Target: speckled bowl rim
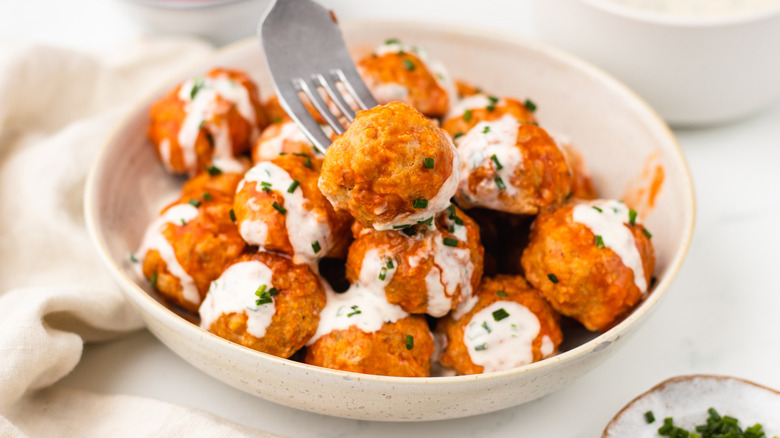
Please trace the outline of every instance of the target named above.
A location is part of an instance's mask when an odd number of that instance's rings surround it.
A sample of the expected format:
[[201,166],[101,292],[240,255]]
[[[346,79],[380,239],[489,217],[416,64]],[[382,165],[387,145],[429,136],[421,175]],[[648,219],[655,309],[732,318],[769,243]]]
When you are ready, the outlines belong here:
[[[281,358],[239,345],[204,330],[181,317],[157,301],[125,274],[116,261],[109,254],[106,243],[97,227],[97,216],[99,212],[95,211],[95,201],[98,191],[96,181],[104,160],[115,137],[129,120],[145,109],[148,101],[168,89],[163,87],[145,96],[129,110],[107,138],[94,160],[89,173],[85,189],[84,208],[87,227],[94,244],[115,280],[119,283],[124,294],[151,316],[174,330],[196,331],[203,337],[203,343],[214,343],[242,354],[258,355],[266,360],[307,372],[388,385],[415,386],[446,385],[477,381],[498,380],[574,361],[580,357],[602,349],[619,338],[655,307],[668,288],[681,267],[691,242],[696,214],[693,182],[688,164],[676,139],[669,128],[652,108],[633,91],[602,70],[562,50],[537,42],[497,32],[459,26],[457,32],[444,25],[412,21],[390,20],[345,20],[345,22],[366,25],[424,28],[428,31],[444,34],[454,34],[490,39],[535,50],[578,69],[582,72],[598,79],[630,100],[636,111],[643,111],[667,136],[685,173],[687,184],[687,203],[690,207],[690,218],[684,225],[682,237],[684,241],[670,260],[668,271],[636,309],[608,331],[572,349],[541,361],[511,369],[484,374],[434,377],[400,377],[373,375],[329,369]],[[258,44],[256,38],[248,38],[228,45],[180,72],[179,77],[199,66],[205,68],[227,53],[246,50],[247,46]]]

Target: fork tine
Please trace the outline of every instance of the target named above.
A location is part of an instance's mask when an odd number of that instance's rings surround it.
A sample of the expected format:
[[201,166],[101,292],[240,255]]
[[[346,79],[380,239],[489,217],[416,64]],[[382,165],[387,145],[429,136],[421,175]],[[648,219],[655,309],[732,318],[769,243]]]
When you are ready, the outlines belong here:
[[356,101],[362,109],[370,109],[377,106],[378,103],[360,76],[355,68],[347,68],[334,70],[333,73],[338,76],[341,81],[350,94]]
[[314,76],[319,82],[342,113],[350,122],[354,120],[356,114],[344,98],[337,86],[337,82],[333,81],[333,77],[338,77],[332,73],[330,79],[323,74],[319,74]]
[[314,118],[304,104],[299,95],[295,86],[289,87],[278,87],[277,90],[279,97],[279,101],[283,108],[312,143],[317,150],[324,154],[331,141],[329,137],[325,133],[320,125]]
[[341,134],[346,130],[338,119],[330,110],[327,104],[319,93],[317,85],[314,81],[306,81],[302,79],[296,79],[293,82],[296,87],[305,94],[310,101],[320,114],[337,134]]

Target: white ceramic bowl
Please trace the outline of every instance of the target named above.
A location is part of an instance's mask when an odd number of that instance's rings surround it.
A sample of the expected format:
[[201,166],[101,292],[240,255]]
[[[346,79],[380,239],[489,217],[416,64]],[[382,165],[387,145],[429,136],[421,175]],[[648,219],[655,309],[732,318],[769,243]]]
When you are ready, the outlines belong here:
[[[148,104],[166,90],[146,99],[119,125],[93,166],[84,197],[88,226],[107,265],[131,303],[139,309],[150,331],[172,350],[199,369],[228,384],[252,394],[285,405],[324,414],[361,419],[393,421],[437,420],[479,414],[527,402],[560,388],[601,363],[623,343],[661,298],[682,262],[690,241],[694,218],[693,186],[683,156],[670,131],[651,109],[620,83],[584,62],[556,50],[533,43],[423,25],[381,22],[344,23],[346,41],[363,50],[394,36],[427,47],[430,52],[447,64],[455,77],[470,78],[499,95],[530,97],[538,104],[538,117],[544,126],[567,135],[580,148],[594,176],[598,190],[605,196],[620,197],[627,183],[642,170],[645,158],[655,151],[666,175],[655,209],[645,222],[652,232],[657,255],[655,288],[628,317],[603,335],[575,328],[567,331],[560,355],[516,369],[482,375],[426,378],[404,378],[366,375],[324,369],[275,357],[234,344],[205,331],[169,310],[132,270],[127,256],[136,250],[144,230],[163,205],[174,198],[182,181],[166,175],[145,138]],[[181,80],[216,65],[237,67],[249,71],[267,94],[271,89],[257,40],[248,40],[231,46],[181,76]]]
[[208,40],[217,45],[223,45],[255,34],[259,20],[271,0],[121,0],[116,3],[122,8],[123,12],[135,20],[148,32],[153,34],[174,35],[179,36],[184,35],[197,36]]
[[534,18],[539,38],[573,53],[603,68],[634,89],[650,103],[668,123],[678,126],[691,126],[721,123],[745,117],[767,106],[780,96],[780,19],[780,6],[754,13],[730,16],[725,18],[677,17],[633,9],[604,0],[546,0],[534,2]]

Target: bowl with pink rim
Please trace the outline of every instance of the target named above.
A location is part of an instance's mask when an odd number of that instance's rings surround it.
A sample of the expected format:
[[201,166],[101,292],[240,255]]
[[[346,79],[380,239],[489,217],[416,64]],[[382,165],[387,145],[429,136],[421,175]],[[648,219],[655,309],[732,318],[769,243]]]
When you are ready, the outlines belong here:
[[[600,70],[562,51],[536,43],[486,33],[414,23],[374,22],[342,22],[346,40],[356,53],[364,53],[392,36],[424,47],[447,66],[454,77],[467,79],[499,95],[534,98],[540,123],[549,130],[566,135],[582,154],[589,167],[596,188],[603,197],[623,198],[649,170],[654,175],[653,196],[647,203],[645,223],[652,232],[656,254],[655,285],[631,313],[603,334],[576,328],[567,331],[559,355],[514,369],[478,375],[419,378],[386,377],[330,370],[264,354],[230,342],[199,328],[188,316],[171,309],[133,270],[128,257],[137,247],[147,224],[157,215],[159,209],[175,197],[182,180],[165,174],[145,136],[149,104],[166,90],[162,90],[138,104],[116,128],[93,165],[86,188],[85,205],[88,227],[106,265],[132,305],[137,308],[151,332],[180,357],[218,380],[259,397],[288,406],[322,414],[359,419],[390,421],[417,421],[447,419],[485,413],[528,402],[563,387],[609,358],[650,314],[668,288],[685,257],[692,233],[695,212],[692,182],[685,160],[671,132],[654,111],[630,90]],[[258,42],[252,38],[229,46],[182,74],[178,81],[220,65],[248,71],[267,98],[272,90]]]

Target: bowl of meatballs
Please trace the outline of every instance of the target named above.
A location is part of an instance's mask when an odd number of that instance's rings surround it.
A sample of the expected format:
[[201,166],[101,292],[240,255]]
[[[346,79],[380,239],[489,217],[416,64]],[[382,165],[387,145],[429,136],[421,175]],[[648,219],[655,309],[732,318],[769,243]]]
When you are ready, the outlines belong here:
[[178,355],[215,378],[254,395],[295,408],[341,417],[388,421],[425,421],[477,415],[531,401],[562,387],[608,358],[652,312],[683,262],[695,222],[692,182],[682,153],[665,124],[636,95],[603,72],[563,52],[536,43],[454,29],[395,22],[358,22],[341,24],[359,71],[381,105],[359,112],[340,135],[327,131],[333,143],[323,152],[314,147],[277,102],[256,40],[230,45],[138,105],[116,129],[94,164],[85,195],[88,228],[111,273],[154,335]]

